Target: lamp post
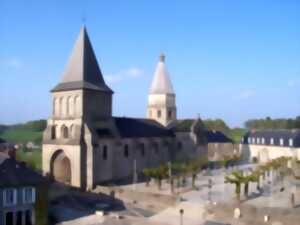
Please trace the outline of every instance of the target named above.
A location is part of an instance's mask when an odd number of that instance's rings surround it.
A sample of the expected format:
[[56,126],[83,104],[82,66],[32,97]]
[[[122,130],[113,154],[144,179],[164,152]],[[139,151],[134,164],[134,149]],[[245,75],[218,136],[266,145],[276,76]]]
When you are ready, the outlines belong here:
[[183,218],[184,210],[182,209],[180,209],[179,213],[180,211],[180,225],[183,225]]

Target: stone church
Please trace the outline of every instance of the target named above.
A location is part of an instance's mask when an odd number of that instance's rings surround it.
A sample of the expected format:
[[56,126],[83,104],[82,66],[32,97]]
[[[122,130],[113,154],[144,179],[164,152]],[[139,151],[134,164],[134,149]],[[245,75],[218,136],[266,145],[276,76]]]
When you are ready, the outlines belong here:
[[114,117],[112,111],[113,91],[105,82],[85,27],[82,27],[61,80],[51,91],[52,95],[52,115],[48,120],[47,127],[43,135],[43,173],[51,176],[58,181],[68,183],[73,186],[92,190],[97,184],[131,178],[136,170],[140,174],[144,168],[156,167],[165,162],[176,159],[183,159],[194,158],[203,154],[207,154],[207,147],[206,130],[200,118],[195,120],[189,129],[184,131],[176,131],[176,124],[177,113],[176,104],[176,97],[165,63],[165,56],[161,54],[148,98],[147,118],[140,118]]

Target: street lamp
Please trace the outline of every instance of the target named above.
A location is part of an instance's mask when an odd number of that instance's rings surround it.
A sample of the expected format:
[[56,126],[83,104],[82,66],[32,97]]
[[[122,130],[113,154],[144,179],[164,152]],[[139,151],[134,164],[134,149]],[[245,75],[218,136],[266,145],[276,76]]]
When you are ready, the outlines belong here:
[[180,225],[183,225],[183,218],[184,210],[182,209],[180,209],[179,213],[180,211]]

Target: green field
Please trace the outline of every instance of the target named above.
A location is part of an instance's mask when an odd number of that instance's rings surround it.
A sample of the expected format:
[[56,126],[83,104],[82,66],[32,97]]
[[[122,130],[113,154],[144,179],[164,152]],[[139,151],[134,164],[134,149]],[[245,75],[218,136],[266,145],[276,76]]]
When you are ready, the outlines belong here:
[[17,153],[17,160],[22,161],[24,161],[27,165],[29,167],[37,171],[41,171],[42,169],[42,160],[41,151],[40,149],[36,149],[32,152],[27,152],[23,150],[18,150]]
[[[18,143],[18,144],[22,143],[33,142],[38,145],[41,145],[42,137],[42,132],[40,131],[33,131],[29,129],[12,128],[7,130],[0,134],[0,138],[2,138],[13,143]],[[26,163],[28,167],[41,172],[42,166],[41,153],[41,149],[35,149],[31,152],[25,151],[23,149],[19,149],[17,152],[17,159]]]
[[33,142],[37,144],[40,144],[42,139],[42,132],[38,131],[34,131],[23,129],[10,129],[0,134],[0,137],[8,141],[15,143],[22,143]]

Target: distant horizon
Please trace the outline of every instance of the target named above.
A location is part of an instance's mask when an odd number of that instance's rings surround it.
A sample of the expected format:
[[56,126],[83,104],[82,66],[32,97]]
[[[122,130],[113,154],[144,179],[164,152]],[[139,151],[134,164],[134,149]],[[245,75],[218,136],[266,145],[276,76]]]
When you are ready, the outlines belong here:
[[52,110],[50,90],[59,82],[82,24],[83,10],[86,18],[86,25],[93,47],[106,82],[115,92],[113,100],[113,116],[145,118],[146,113],[147,97],[160,52],[165,53],[167,66],[177,97],[178,118],[196,118],[198,114],[204,119],[223,119],[229,127],[243,127],[246,120],[264,118],[294,118],[300,114],[300,41],[300,1],[277,2],[256,0],[249,2],[232,0],[228,1],[193,1],[186,3],[170,1],[153,1],[149,2],[133,1],[129,4],[122,2],[115,3],[105,2],[93,2],[81,3],[70,1],[39,2],[41,1],[22,2],[3,0],[0,4],[0,109],[0,124],[16,124],[39,118],[50,118]]

